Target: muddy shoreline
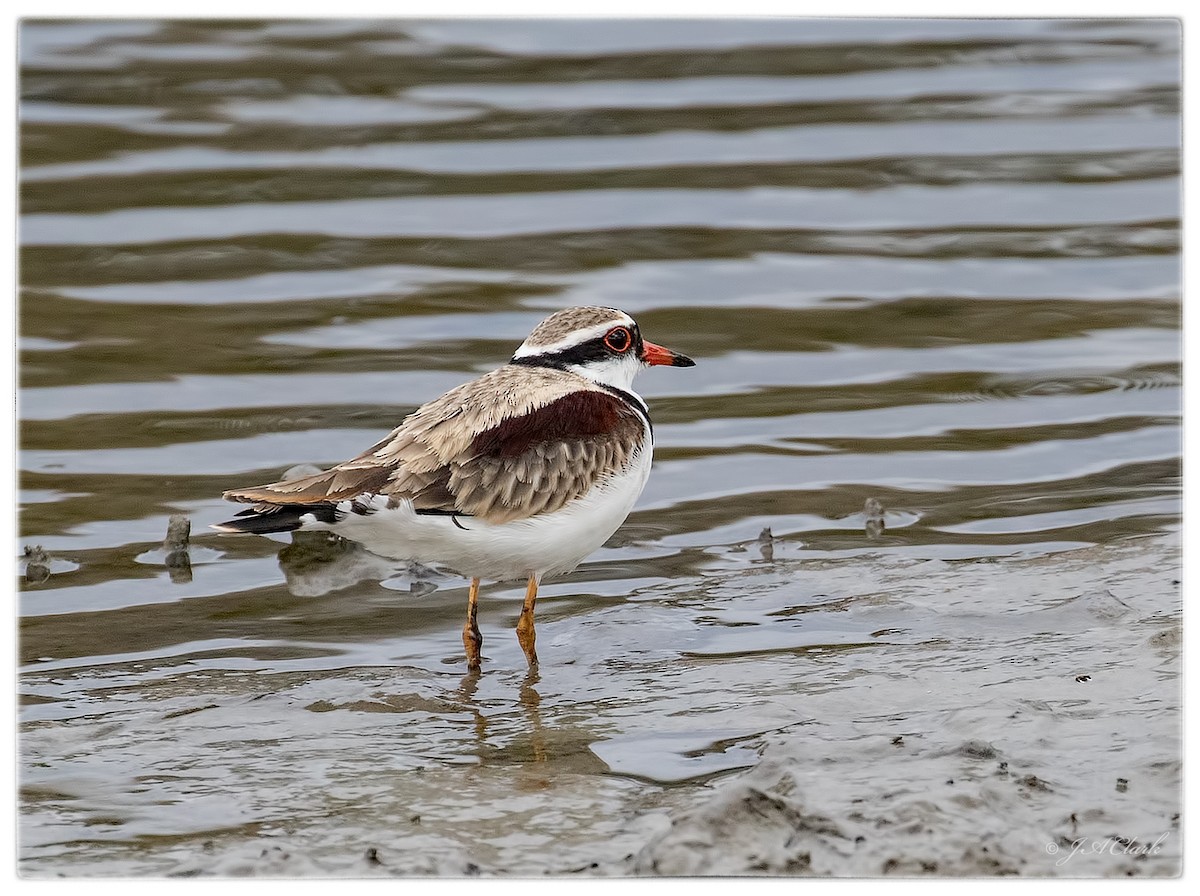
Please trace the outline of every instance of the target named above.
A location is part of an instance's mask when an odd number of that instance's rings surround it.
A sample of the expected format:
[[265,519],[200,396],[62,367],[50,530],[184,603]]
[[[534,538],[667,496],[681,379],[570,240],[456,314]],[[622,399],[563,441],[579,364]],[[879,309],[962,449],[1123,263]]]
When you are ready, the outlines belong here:
[[[327,672],[241,672],[191,661],[149,677],[143,665],[24,673],[22,876],[654,875],[985,876],[1175,876],[1181,865],[1179,539],[1171,534],[1027,558],[948,561],[881,555],[819,560],[788,556],[727,571],[704,612],[741,614],[723,633],[736,641],[705,640],[705,625],[674,654],[631,641],[625,659],[574,660],[587,620],[564,618],[550,633],[542,678],[530,682],[500,661],[479,680],[461,679],[444,657],[399,668],[356,668],[334,663]],[[814,601],[790,614],[862,621],[861,632],[843,645],[805,646],[780,640],[780,596],[799,582]],[[604,637],[618,641],[638,624],[600,611]],[[90,701],[90,706],[55,712],[54,682]],[[697,603],[672,601],[625,610],[683,611],[696,619]],[[633,676],[589,696],[591,676],[622,677],[621,663]],[[767,694],[758,702],[738,699],[741,688]],[[776,609],[751,620],[756,600]]]
[[634,856],[624,870],[637,874],[1002,875],[1085,877],[1173,875],[1181,873],[1180,608],[1178,552],[1173,538],[1162,538],[1080,550],[1027,561],[956,564],[907,584],[907,592],[954,607],[968,593],[985,597],[990,612],[960,615],[918,661],[887,663],[850,701],[835,697],[818,715],[851,709],[861,714],[837,740],[806,738],[804,725],[768,740],[756,768],[719,787],[713,798],[672,820],[672,828]]

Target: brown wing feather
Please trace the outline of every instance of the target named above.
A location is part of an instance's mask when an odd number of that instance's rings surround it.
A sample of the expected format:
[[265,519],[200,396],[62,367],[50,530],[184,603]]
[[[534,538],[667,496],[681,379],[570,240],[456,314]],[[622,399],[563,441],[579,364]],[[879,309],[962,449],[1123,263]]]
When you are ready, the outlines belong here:
[[226,499],[249,503],[286,504],[310,504],[318,502],[335,502],[352,498],[365,493],[375,493],[385,485],[391,472],[383,467],[363,467],[355,469],[339,466],[309,476],[243,489],[229,490],[223,493]]
[[641,418],[628,403],[573,374],[555,370],[506,366],[449,392],[415,411],[393,432],[358,457],[311,476],[225,492],[226,499],[254,504],[262,511],[277,506],[334,503],[366,494],[382,494],[412,501],[417,510],[455,511],[500,523],[558,509],[583,494],[600,478],[625,466],[642,443],[644,432]]
[[627,403],[608,393],[588,390],[570,393],[524,415],[506,419],[497,426],[478,434],[463,455],[450,463],[449,489],[461,511],[497,523],[554,511],[586,493],[600,479],[625,467],[642,444],[644,429],[640,417]]

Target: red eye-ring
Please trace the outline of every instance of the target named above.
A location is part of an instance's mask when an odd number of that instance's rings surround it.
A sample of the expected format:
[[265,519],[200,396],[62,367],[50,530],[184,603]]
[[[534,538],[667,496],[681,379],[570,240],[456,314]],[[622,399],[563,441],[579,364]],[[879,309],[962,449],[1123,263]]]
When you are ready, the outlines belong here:
[[608,348],[616,352],[621,353],[626,352],[630,347],[632,343],[632,338],[629,330],[624,327],[616,327],[608,332],[605,337],[605,343]]

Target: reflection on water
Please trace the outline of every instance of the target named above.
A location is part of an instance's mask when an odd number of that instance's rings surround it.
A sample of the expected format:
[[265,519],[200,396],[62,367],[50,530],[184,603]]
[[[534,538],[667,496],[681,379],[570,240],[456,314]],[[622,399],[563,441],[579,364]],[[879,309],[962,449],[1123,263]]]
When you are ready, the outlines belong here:
[[[339,873],[562,869],[629,855],[717,774],[754,765],[769,732],[808,730],[809,702],[828,692],[854,705],[872,678],[953,638],[941,606],[876,587],[894,566],[920,579],[920,564],[1025,562],[1178,530],[1180,515],[1179,29],[1172,21],[830,20],[780,21],[24,22],[21,29],[20,513],[23,867],[28,874]],[[514,636],[521,587],[493,587],[480,609],[487,673],[463,679],[459,640],[465,583],[331,539],[225,538],[206,529],[227,515],[222,488],[273,479],[294,463],[333,463],[365,448],[423,401],[501,362],[539,319],[560,306],[599,303],[629,310],[647,333],[699,361],[687,379],[646,374],[638,381],[657,423],[656,469],[629,523],[576,572],[543,588],[541,680],[529,680]],[[975,668],[1005,663],[1011,647],[974,643]],[[355,837],[396,830],[406,858]],[[964,614],[990,612],[985,599],[958,594]]]

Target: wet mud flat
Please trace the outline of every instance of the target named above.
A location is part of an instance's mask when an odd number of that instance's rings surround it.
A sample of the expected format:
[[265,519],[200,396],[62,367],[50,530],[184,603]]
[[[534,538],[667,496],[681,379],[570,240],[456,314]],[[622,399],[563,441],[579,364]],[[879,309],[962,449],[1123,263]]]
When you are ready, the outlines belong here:
[[[483,607],[485,672],[464,677],[450,623],[368,647],[315,642],[193,646],[177,658],[28,662],[22,673],[20,873],[24,876],[728,875],[1169,877],[1181,871],[1181,610],[1179,537],[1173,533],[1037,555],[945,560],[893,550],[813,558],[799,542],[778,542],[770,552],[730,551],[684,582],[647,581],[624,600],[585,600],[570,583],[550,590],[540,631],[541,676],[526,677],[511,628],[519,608],[518,589]],[[459,610],[459,593],[450,589],[419,599]]]
[[806,737],[806,725],[767,739],[756,768],[719,786],[710,798],[673,818],[671,828],[630,859],[624,870],[665,874],[1008,875],[1080,877],[1167,876],[1181,873],[1180,602],[1178,557],[1172,538],[1159,538],[1080,550],[1024,561],[940,563],[933,569],[880,570],[891,598],[942,606],[943,637],[914,652],[858,654],[853,665],[856,684],[819,695],[810,704],[812,724],[841,730],[838,737]]

